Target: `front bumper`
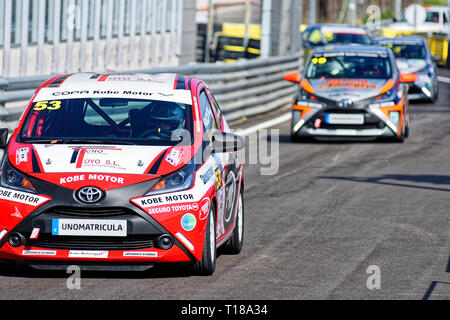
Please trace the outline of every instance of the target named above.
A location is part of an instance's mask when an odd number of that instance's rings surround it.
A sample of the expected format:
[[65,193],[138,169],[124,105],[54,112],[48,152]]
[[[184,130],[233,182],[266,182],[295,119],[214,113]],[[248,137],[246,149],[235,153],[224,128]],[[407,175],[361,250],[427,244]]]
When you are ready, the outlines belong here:
[[434,93],[435,89],[433,84],[431,81],[427,83],[425,82],[418,81],[408,86],[409,87],[408,92],[408,96],[410,100],[432,100],[434,96]]
[[[395,138],[398,134],[398,124],[394,123],[386,114],[379,109],[375,108],[357,109],[346,109],[325,108],[321,109],[310,109],[308,113],[297,110],[293,110],[291,135],[299,137],[331,137],[342,138],[346,137],[363,138]],[[327,114],[343,114],[358,115],[364,119],[363,123],[357,124],[332,124],[326,122]],[[399,119],[401,117],[399,112]]]
[[390,129],[386,128],[382,129],[325,129],[307,128],[303,128],[300,132],[296,132],[298,136],[329,137],[358,137],[365,138],[378,137],[382,137],[391,138],[395,136]]
[[[2,216],[0,222],[0,231],[9,230],[0,241],[0,259],[32,261],[36,260],[47,261],[115,262],[122,263],[137,262],[135,263],[150,262],[155,263],[196,261],[197,252],[188,248],[180,239],[179,234],[173,230],[179,228],[180,216],[191,210],[182,210],[171,215],[167,223],[161,223],[156,216],[147,212],[130,201],[137,194],[144,194],[155,182],[145,182],[107,191],[105,199],[101,201],[101,205],[87,205],[77,202],[73,196],[74,191],[37,179],[31,179],[38,190],[43,190],[50,200],[36,208],[0,198],[0,205]],[[52,235],[52,223],[53,219],[75,219],[79,221],[100,220],[117,220],[126,221],[127,229],[127,236],[96,236],[74,235]],[[194,239],[202,238],[203,227],[198,223],[198,229],[190,232],[184,232],[184,239],[189,238],[196,246],[196,250],[201,250],[201,245],[197,242],[192,240],[191,236],[199,235]],[[9,241],[12,235],[19,235],[23,238],[19,245],[12,245]],[[171,238],[172,245],[168,247],[162,246],[160,240],[162,236]],[[32,232],[39,228],[39,236],[35,239],[31,239]],[[22,218],[11,215],[16,210],[20,211]],[[191,205],[184,208],[200,207]]]

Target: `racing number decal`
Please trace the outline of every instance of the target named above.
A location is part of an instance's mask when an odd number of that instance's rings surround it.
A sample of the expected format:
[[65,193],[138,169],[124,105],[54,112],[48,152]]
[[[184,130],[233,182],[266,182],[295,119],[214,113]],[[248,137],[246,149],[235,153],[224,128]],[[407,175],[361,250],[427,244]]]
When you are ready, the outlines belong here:
[[323,57],[319,57],[321,58],[314,58],[311,60],[313,64],[325,64],[327,62],[327,58]]
[[34,107],[33,110],[39,111],[47,109],[50,110],[57,110],[61,108],[62,101],[58,100],[53,100],[55,101],[47,101],[37,102]]

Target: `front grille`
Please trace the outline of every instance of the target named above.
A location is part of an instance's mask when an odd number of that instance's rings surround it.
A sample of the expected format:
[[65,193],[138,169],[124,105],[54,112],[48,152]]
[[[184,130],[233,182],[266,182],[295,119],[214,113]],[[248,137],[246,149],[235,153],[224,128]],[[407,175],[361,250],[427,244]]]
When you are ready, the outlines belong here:
[[424,92],[417,86],[415,85],[410,85],[409,87],[408,94],[420,94]]
[[384,128],[384,124],[381,122],[378,124],[373,124],[353,125],[333,124],[328,124],[322,123],[320,127],[322,129],[348,129],[359,130],[376,129],[380,129]]
[[49,234],[41,234],[38,239],[29,241],[28,245],[43,248],[77,250],[128,250],[150,248],[155,248],[156,240],[155,236],[143,235],[130,235],[124,238],[116,237],[103,237],[81,236],[53,236]]
[[128,215],[134,215],[135,213],[131,210],[126,208],[120,207],[103,207],[99,208],[81,207],[54,207],[47,210],[46,213],[51,214],[55,214],[59,216],[89,217],[110,217]]
[[[375,116],[363,110],[353,109],[329,109],[321,112],[316,115],[312,118],[306,123],[306,127],[310,128],[314,128],[314,123],[316,119],[321,119],[320,129],[352,129],[356,130],[379,129],[383,129],[385,126],[384,122],[379,119]],[[329,124],[325,123],[325,116],[327,113],[350,114],[364,114],[364,123],[356,125],[352,124]]]

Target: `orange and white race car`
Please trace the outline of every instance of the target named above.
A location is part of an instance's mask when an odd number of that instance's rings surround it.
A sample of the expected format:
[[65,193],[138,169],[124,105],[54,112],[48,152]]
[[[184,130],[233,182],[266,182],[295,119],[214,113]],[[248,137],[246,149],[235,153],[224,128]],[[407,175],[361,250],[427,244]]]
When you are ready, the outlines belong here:
[[293,140],[300,140],[307,137],[322,138],[353,138],[364,139],[387,138],[403,142],[409,134],[410,125],[409,116],[408,83],[416,82],[417,76],[413,74],[402,74],[398,71],[393,53],[390,49],[380,46],[362,46],[331,46],[315,49],[310,56],[303,74],[296,72],[286,75],[285,80],[299,83],[299,92],[293,105],[291,135]]

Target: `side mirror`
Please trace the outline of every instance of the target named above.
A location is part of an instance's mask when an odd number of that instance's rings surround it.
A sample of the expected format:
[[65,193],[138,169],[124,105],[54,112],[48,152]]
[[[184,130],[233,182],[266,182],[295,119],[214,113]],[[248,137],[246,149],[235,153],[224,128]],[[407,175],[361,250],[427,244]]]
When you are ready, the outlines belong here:
[[230,152],[234,152],[244,148],[245,146],[245,140],[241,136],[231,133],[227,133],[218,131],[213,134],[212,138],[213,144],[212,142],[213,152],[220,153]]
[[401,73],[400,76],[400,81],[403,83],[413,83],[417,81],[417,75],[408,73]]
[[8,128],[1,128],[0,131],[0,149],[2,149],[6,148],[8,141],[8,135],[9,131]]
[[433,61],[439,63],[437,62],[442,62],[443,60],[443,58],[439,56],[432,56],[432,59]]
[[284,80],[295,83],[300,83],[300,72],[292,72],[290,73],[289,73],[284,76]]

